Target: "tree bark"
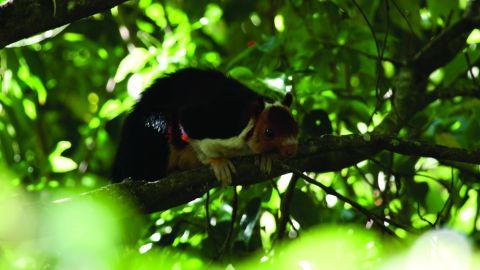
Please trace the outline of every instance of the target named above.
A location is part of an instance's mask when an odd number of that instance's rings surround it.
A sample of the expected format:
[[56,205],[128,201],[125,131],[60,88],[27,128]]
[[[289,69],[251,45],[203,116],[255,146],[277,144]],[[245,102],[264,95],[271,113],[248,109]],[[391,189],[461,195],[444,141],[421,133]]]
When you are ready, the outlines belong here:
[[17,41],[48,30],[61,26],[109,9],[126,1],[124,0],[84,0],[80,1],[68,0],[10,0],[0,5],[0,50],[7,45]]

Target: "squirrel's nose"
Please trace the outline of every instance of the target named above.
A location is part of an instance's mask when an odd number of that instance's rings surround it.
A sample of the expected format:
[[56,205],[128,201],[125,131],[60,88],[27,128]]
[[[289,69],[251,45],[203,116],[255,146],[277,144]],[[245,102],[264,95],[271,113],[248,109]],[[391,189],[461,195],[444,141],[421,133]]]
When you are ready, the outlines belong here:
[[295,155],[297,151],[297,146],[296,144],[293,144],[289,145],[283,146],[280,152],[281,156],[284,157],[291,157]]

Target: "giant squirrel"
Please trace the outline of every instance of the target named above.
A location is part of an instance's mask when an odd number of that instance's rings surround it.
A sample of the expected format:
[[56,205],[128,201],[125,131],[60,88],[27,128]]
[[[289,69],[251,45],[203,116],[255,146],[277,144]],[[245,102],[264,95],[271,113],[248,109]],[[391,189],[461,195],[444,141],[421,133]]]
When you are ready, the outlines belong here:
[[272,158],[293,156],[297,150],[298,127],[289,109],[292,102],[292,94],[287,94],[281,103],[266,103],[263,97],[239,82],[217,71],[186,68],[156,80],[144,93],[125,120],[119,145],[113,167],[112,178],[115,183],[127,179],[152,181],[159,180],[170,172],[187,170],[206,164],[211,166],[217,178],[225,185],[230,185],[235,168],[228,158],[252,154],[262,154],[258,161],[261,170],[267,172],[271,170]]

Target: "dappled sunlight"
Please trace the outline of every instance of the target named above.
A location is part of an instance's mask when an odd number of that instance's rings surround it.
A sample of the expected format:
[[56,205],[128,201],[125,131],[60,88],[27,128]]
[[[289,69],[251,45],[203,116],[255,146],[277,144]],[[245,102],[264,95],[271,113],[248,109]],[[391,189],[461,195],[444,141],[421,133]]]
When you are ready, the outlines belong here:
[[[480,77],[480,27],[480,0],[419,1],[361,0],[217,1],[137,0],[114,6],[110,0],[100,5],[88,0],[63,5],[32,0],[26,9],[22,1],[0,1],[0,269],[30,270],[71,269],[133,270],[168,269],[281,269],[480,270]],[[193,98],[177,95],[180,91],[150,101],[153,109],[139,116],[142,126],[156,137],[129,157],[144,164],[152,160],[152,171],[166,167],[164,156],[144,157],[156,141],[169,137],[160,147],[168,155],[179,147],[175,139],[178,118],[183,118],[183,107],[168,115],[158,116],[157,104],[190,104],[222,111],[193,119],[208,139],[228,126],[241,126],[247,114],[256,120],[264,105],[281,101],[287,92],[294,98],[289,109],[299,129],[297,155],[273,162],[271,171],[265,173],[247,157],[232,161],[237,171],[232,178],[235,187],[220,187],[206,168],[185,172],[149,184],[134,178],[112,184],[112,168],[126,118],[155,80],[187,67],[216,70],[264,97],[254,106],[241,106],[241,121],[232,120],[225,100],[216,95],[205,107],[206,91]],[[225,88],[212,79],[203,87],[185,81],[180,84],[190,92]],[[196,139],[182,134],[182,146]],[[272,135],[270,126],[260,132]],[[217,117],[228,117],[224,124]],[[130,145],[143,140],[136,138]]]
[[442,230],[436,230],[428,232],[419,237],[408,250],[402,251],[400,255],[395,255],[388,259],[384,267],[381,267],[382,270],[398,270],[402,269],[417,270],[429,269],[442,270],[452,270],[456,269],[471,270],[478,269],[478,264],[474,263],[480,258],[480,254],[476,254],[477,259],[474,259],[471,245],[466,236],[454,231],[444,229]]

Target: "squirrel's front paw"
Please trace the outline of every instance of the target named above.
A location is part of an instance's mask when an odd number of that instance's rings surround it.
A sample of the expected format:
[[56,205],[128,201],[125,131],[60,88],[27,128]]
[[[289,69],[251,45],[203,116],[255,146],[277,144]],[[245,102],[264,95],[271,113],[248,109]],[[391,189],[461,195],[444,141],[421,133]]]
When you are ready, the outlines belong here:
[[236,170],[233,164],[229,159],[223,158],[210,158],[209,162],[214,172],[215,176],[222,184],[222,186],[227,186],[231,184],[232,182],[232,173],[236,175]]
[[255,163],[258,167],[259,166],[261,172],[265,174],[269,174],[270,173],[272,169],[273,159],[275,158],[273,154],[262,154],[260,155],[255,157]]

